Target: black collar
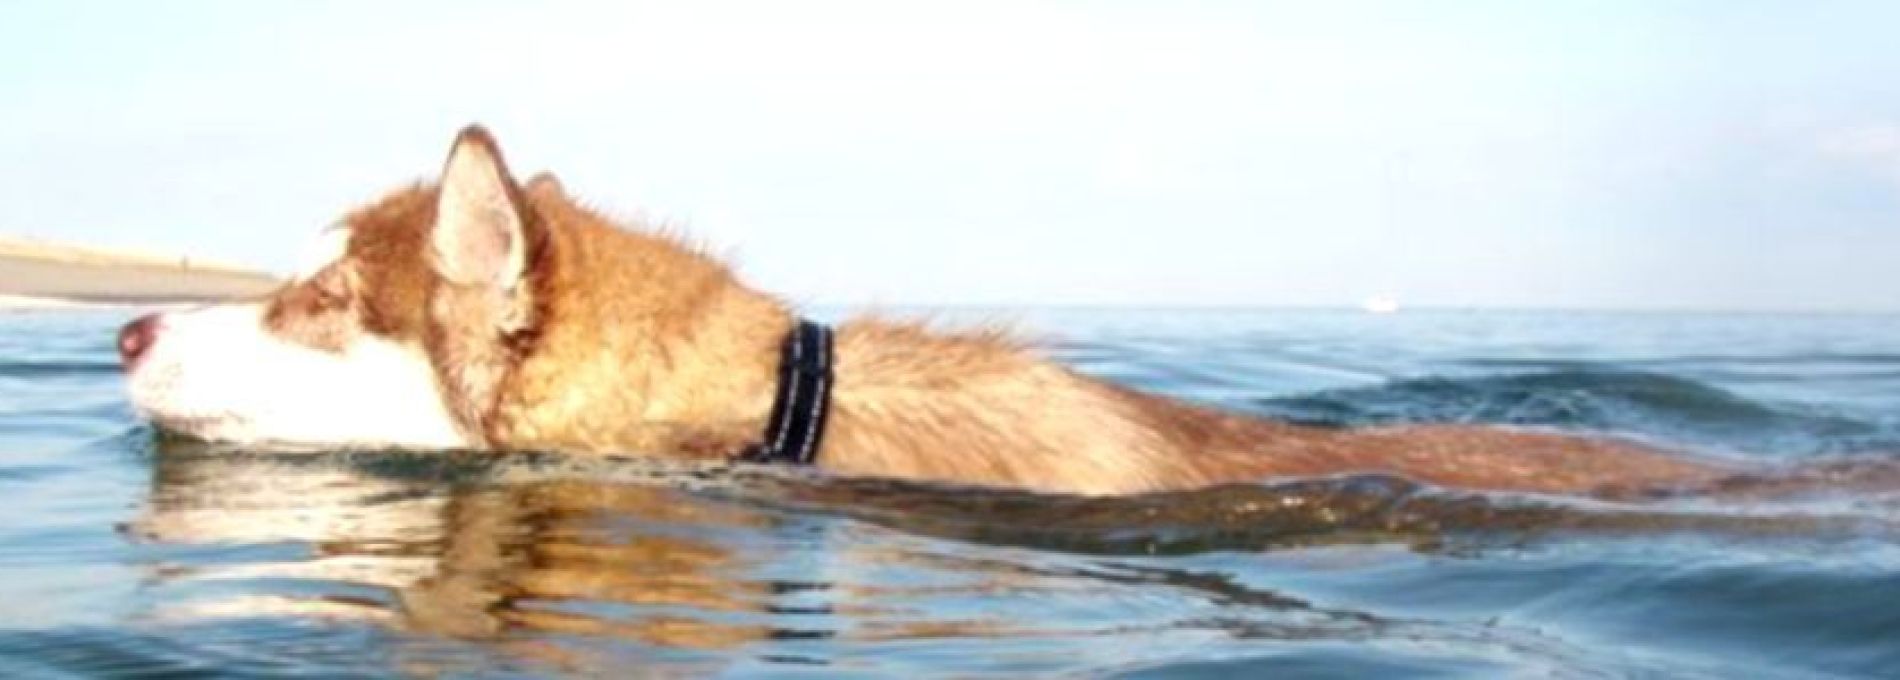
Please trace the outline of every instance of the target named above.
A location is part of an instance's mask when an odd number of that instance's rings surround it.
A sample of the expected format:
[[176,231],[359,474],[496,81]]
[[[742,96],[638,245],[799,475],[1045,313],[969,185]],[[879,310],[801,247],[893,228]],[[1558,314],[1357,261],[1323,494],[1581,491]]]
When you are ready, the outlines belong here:
[[755,462],[779,462],[793,464],[809,464],[815,461],[825,431],[832,377],[832,330],[822,325],[801,318],[783,341],[776,396],[764,433],[763,441],[742,454],[740,459]]

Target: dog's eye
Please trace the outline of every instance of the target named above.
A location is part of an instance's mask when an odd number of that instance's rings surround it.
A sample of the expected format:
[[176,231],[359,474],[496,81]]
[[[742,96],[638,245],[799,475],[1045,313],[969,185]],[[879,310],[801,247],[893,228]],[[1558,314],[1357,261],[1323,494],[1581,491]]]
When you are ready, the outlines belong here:
[[309,283],[319,305],[325,308],[338,308],[347,304],[350,292],[348,278],[339,268],[331,267],[318,273]]

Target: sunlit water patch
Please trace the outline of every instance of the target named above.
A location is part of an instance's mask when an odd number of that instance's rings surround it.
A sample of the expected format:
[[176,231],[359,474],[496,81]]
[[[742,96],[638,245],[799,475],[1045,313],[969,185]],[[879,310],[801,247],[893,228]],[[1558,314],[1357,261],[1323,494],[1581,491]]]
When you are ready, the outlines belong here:
[[1624,502],[1455,492],[1382,475],[1284,480],[1129,498],[1076,498],[827,477],[785,468],[674,467],[634,458],[249,450],[161,438],[132,418],[111,353],[112,313],[40,313],[0,316],[0,676],[179,674],[258,676],[773,674],[829,677],[910,675],[1381,676],[1736,677],[1893,676],[1900,660],[1900,522],[1900,499],[1886,486],[1851,483],[1891,472],[1900,440],[1900,318],[1840,317],[1052,311],[1017,314],[1049,336],[1052,353],[1082,370],[1166,393],[1283,418],[1340,427],[1397,422],[1492,423],[1614,433],[1762,463],[1824,462],[1842,484]]

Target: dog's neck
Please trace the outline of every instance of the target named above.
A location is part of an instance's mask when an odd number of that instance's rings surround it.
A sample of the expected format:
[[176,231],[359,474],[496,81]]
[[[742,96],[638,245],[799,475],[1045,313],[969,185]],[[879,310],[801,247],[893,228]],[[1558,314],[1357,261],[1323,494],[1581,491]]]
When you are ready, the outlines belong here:
[[547,251],[539,259],[532,280],[540,311],[535,340],[508,377],[490,424],[489,439],[516,446],[598,451],[618,451],[699,458],[727,457],[758,440],[775,392],[780,346],[794,319],[782,303],[740,284],[725,266],[662,236],[622,230],[592,213],[561,202],[547,201],[537,204],[547,230]]
[[[706,460],[726,460],[760,443],[778,386],[781,346],[796,318],[782,302],[742,285],[724,265],[661,236],[624,230],[591,213],[560,201],[537,207],[547,238],[530,280],[538,300],[534,340],[503,381],[502,396],[485,426],[496,447],[638,454]],[[938,332],[919,325],[860,318],[837,328],[828,429],[815,463],[832,470],[868,476],[943,479],[1009,486],[1042,486],[1099,493],[1138,491],[1208,476],[1196,458],[1179,455],[1190,442],[1235,449],[1240,440],[1259,441],[1263,424],[1134,397],[1036,357],[999,332]]]

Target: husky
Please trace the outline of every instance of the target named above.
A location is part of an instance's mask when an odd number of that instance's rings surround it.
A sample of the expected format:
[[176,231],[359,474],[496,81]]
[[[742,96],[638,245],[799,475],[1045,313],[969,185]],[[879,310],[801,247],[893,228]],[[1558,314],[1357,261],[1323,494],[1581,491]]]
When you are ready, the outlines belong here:
[[123,327],[118,343],[135,409],[162,430],[203,439],[252,445],[562,452],[578,455],[644,455],[679,460],[808,463],[827,473],[1090,495],[1128,494],[1295,477],[1381,472],[1454,488],[1573,494],[1698,485],[1730,473],[1729,466],[1616,439],[1480,426],[1419,425],[1340,429],[1286,423],[1192,404],[1091,378],[1039,356],[1033,348],[995,330],[945,331],[917,322],[864,317],[830,328],[802,320],[785,302],[743,284],[723,263],[648,227],[617,223],[575,200],[551,174],[518,183],[489,132],[471,125],[455,137],[438,181],[404,187],[348,214],[322,234],[326,254],[263,298],[143,316]]

